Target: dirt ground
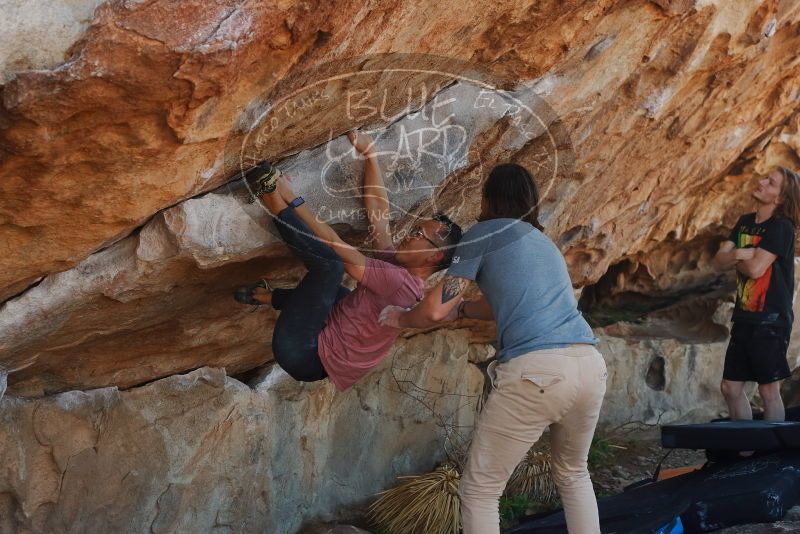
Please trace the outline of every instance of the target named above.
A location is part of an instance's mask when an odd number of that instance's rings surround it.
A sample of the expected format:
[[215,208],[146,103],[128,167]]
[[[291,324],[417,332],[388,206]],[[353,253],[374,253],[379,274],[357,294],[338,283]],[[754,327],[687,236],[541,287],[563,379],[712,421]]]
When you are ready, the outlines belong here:
[[608,455],[603,455],[590,469],[597,497],[620,493],[626,486],[653,476],[659,462],[663,459],[662,470],[685,466],[702,465],[706,460],[704,451],[674,449],[667,455],[667,450],[661,448],[660,441],[657,435],[646,434],[642,436],[621,438],[611,436],[606,439]]

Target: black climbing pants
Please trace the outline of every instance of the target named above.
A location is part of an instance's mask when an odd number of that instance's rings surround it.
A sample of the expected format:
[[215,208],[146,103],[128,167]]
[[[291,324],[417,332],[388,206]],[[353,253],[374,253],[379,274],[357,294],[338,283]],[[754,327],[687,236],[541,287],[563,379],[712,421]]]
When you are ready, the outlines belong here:
[[274,328],[272,347],[274,358],[288,374],[298,381],[311,382],[326,378],[327,374],[321,362],[318,350],[318,336],[324,327],[333,305],[351,291],[341,285],[344,268],[342,261],[332,248],[326,245],[315,236],[291,206],[278,213],[275,221],[276,227],[286,243],[304,264],[308,272],[294,289],[275,289],[272,294],[272,307],[281,311]]

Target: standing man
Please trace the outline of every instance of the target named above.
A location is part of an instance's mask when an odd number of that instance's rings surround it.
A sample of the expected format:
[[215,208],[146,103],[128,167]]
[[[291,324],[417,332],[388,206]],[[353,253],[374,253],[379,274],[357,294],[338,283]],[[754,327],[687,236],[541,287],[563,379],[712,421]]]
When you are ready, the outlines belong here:
[[721,390],[728,406],[730,419],[752,419],[752,410],[744,388],[746,381],[757,381],[760,395],[764,402],[764,419],[774,421],[785,420],[785,410],[780,394],[780,382],[791,375],[786,356],[793,320],[792,303],[794,284],[795,231],[800,221],[800,177],[789,169],[778,167],[759,180],[752,196],[756,203],[756,211],[739,218],[728,239],[722,243],[712,262],[715,269],[721,271],[735,268],[737,272],[735,309],[732,317],[733,325],[725,360]]
[[[556,245],[544,234],[538,220],[539,195],[532,175],[518,164],[501,164],[492,170],[484,186],[480,220],[463,236],[444,279],[410,312],[392,305],[380,313],[383,324],[396,327],[427,327],[439,321],[463,317],[496,321],[498,345],[497,360],[488,369],[494,387],[476,425],[465,470],[459,486],[464,534],[499,534],[499,499],[512,472],[546,428],[550,429],[553,478],[563,501],[568,529],[571,534],[600,534],[598,510],[587,466],[587,457],[606,388],[607,371],[602,356],[595,348],[596,338],[578,310],[565,260]],[[465,302],[462,297],[471,280],[477,282],[484,297],[478,300]]]

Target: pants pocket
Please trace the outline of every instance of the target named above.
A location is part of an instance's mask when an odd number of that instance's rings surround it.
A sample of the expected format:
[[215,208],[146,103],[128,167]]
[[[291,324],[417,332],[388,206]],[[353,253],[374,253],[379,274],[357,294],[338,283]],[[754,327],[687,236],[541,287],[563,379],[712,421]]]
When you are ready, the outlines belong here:
[[539,387],[542,391],[561,382],[565,379],[564,375],[550,372],[532,371],[524,371],[521,376],[522,379],[530,382]]

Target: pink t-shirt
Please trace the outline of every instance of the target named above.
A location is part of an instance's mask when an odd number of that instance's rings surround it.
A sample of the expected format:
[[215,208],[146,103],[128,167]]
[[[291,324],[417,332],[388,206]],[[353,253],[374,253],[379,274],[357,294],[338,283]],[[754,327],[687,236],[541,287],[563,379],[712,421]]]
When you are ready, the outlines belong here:
[[[379,325],[378,318],[380,313],[388,304],[411,308],[424,297],[424,285],[422,280],[401,267],[378,259],[367,258],[363,278],[354,290],[335,304],[330,313],[326,325],[318,336],[318,343],[320,359],[330,378],[339,391],[345,390],[365,375],[387,355],[399,333],[400,329]],[[386,251],[381,257],[393,257],[392,251]]]

